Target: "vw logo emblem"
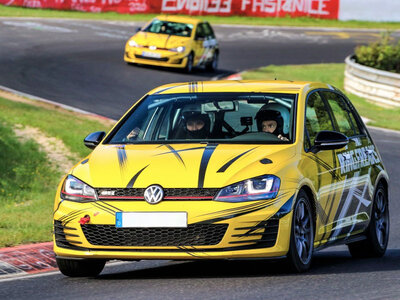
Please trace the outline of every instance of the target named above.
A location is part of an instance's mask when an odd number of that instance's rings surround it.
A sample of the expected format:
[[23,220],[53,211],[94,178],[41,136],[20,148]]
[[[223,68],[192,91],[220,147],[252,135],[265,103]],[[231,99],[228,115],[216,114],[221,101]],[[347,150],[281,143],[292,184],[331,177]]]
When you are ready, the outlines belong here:
[[163,199],[164,195],[164,192],[161,186],[157,185],[152,185],[147,188],[146,189],[144,193],[144,199],[150,204],[155,204],[159,202]]

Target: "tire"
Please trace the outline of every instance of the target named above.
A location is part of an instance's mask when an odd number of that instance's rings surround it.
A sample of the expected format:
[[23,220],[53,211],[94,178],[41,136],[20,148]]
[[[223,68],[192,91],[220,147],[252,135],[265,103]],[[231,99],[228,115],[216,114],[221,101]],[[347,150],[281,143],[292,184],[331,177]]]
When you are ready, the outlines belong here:
[[215,72],[217,70],[218,66],[218,53],[216,52],[214,52],[213,57],[211,61],[212,62],[207,63],[205,67],[206,67],[206,70],[213,72]]
[[78,260],[59,258],[55,258],[60,271],[63,274],[70,277],[94,277],[100,274],[104,267],[106,262],[105,260],[89,259],[82,260]]
[[310,200],[304,190],[300,190],[293,209],[293,213],[291,230],[289,251],[287,255],[289,266],[292,270],[299,273],[307,271],[311,265],[314,247],[314,226],[315,222]]
[[390,227],[388,198],[386,190],[382,183],[379,183],[375,192],[374,197],[373,205],[371,213],[370,223],[366,231],[366,239],[361,241],[348,244],[349,251],[353,258],[358,258],[381,257],[385,254],[388,244]]
[[191,73],[193,68],[193,53],[190,53],[188,56],[186,65],[184,69],[185,72],[187,73]]

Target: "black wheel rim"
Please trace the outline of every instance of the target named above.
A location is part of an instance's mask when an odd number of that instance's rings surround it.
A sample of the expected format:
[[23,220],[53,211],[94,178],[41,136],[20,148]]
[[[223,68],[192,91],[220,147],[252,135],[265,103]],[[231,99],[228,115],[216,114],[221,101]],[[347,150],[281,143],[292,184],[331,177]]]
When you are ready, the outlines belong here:
[[215,52],[214,54],[212,64],[212,69],[215,70],[217,69],[218,65],[218,56]]
[[387,243],[388,235],[388,210],[387,203],[384,191],[381,189],[379,189],[376,194],[375,199],[375,209],[374,213],[375,225],[375,229],[377,240],[381,248],[385,248]]
[[313,243],[313,231],[311,214],[310,210],[306,204],[305,199],[301,198],[297,203],[294,213],[294,235],[297,253],[299,258],[303,264],[308,264],[310,260],[312,255]]
[[192,55],[189,55],[187,65],[187,69],[189,73],[192,69],[193,59]]

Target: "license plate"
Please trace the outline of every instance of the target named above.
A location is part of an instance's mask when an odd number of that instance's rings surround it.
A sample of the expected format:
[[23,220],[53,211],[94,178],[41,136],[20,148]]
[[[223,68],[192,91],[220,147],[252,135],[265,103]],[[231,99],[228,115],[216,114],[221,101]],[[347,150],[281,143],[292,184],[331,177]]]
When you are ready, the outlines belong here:
[[131,227],[140,228],[149,228],[166,227],[170,227],[187,228],[187,212],[116,212],[116,227],[119,228]]
[[142,56],[154,58],[160,58],[161,56],[161,54],[153,52],[149,52],[143,51],[142,54]]

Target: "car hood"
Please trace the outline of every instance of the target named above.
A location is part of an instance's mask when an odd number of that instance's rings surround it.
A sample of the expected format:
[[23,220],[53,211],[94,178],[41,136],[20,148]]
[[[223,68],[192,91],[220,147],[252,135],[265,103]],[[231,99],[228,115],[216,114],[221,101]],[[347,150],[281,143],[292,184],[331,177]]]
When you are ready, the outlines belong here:
[[186,37],[176,36],[173,35],[159,34],[143,32],[138,32],[133,38],[134,41],[139,45],[148,47],[149,46],[155,46],[158,48],[166,48],[168,49],[186,45],[190,38]]
[[128,187],[145,188],[153,184],[158,184],[166,188],[218,188],[249,178],[266,174],[272,174],[278,166],[295,155],[294,145],[251,145],[205,144],[175,144],[145,145],[99,145],[89,157],[74,167],[71,174],[95,188],[124,188]]

